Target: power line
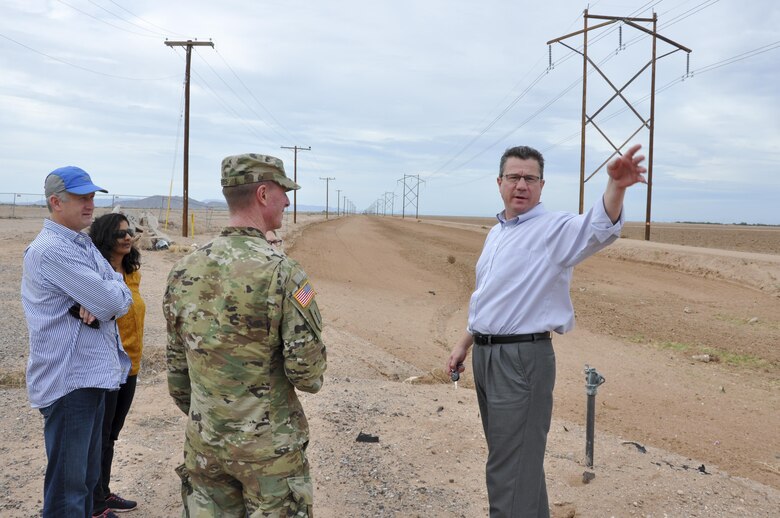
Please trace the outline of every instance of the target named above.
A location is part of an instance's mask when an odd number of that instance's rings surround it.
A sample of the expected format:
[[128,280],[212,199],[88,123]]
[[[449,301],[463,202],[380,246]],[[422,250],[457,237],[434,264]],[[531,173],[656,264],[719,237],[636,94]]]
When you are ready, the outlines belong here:
[[528,92],[546,76],[546,73],[543,73],[538,76],[514,99],[485,127],[476,135],[469,140],[457,153],[450,158],[441,166],[432,173],[426,176],[431,176],[441,171],[467,150],[474,143],[485,134],[502,118],[521,100],[526,96]]
[[[232,113],[233,116],[247,128],[249,132],[250,132],[260,140],[267,141],[270,145],[271,141],[267,135],[259,133],[256,128],[228,103],[218,92],[203,76],[196,71],[192,71],[192,75],[196,77],[205,88],[227,112]],[[185,58],[178,53],[175,49],[172,49],[180,59],[184,60]]]
[[179,139],[181,132],[184,117],[185,99],[185,90],[186,76],[184,81],[182,81],[182,87],[181,94],[179,115],[178,119],[176,137],[174,151],[174,155],[171,172],[171,176],[169,185],[168,204],[166,212],[165,223],[164,227],[167,232],[173,188],[174,177],[178,154]]
[[[253,107],[240,96],[214,68],[203,57],[199,55],[201,59],[206,65],[222,83],[227,89],[231,91],[236,98],[245,106],[259,119],[264,122],[266,122],[267,126],[283,140],[287,140],[288,137],[286,135],[282,135],[276,128],[269,124],[257,113]],[[243,81],[233,72],[233,74],[240,83],[246,88]],[[255,101],[259,104],[265,109],[265,107],[253,96],[252,96]],[[225,61],[225,63],[230,69],[230,67]],[[267,110],[266,108],[266,112],[271,113]],[[251,96],[252,92],[249,92]]]
[[[295,140],[298,138],[290,132],[270,111],[254,94],[241,79],[220,53],[216,52],[225,65],[258,105],[263,109],[274,122],[287,132],[288,136]],[[277,134],[281,136],[281,134],[277,132]]]
[[[527,95],[529,91],[541,81],[549,71],[548,69],[537,77],[517,96],[494,117],[489,124],[483,128],[442,165],[434,171],[426,176],[430,177],[440,172],[461,155],[479,139],[483,136],[521,100]],[[655,1],[651,0],[627,16],[633,16],[637,13],[659,4],[662,0]],[[460,164],[456,169],[464,166],[496,145],[497,141],[468,160]],[[593,43],[597,42],[611,34],[617,29],[613,27],[594,39]],[[577,55],[575,51],[571,51],[562,58],[558,63],[563,63],[572,57]],[[529,121],[528,120],[512,131],[510,134]],[[614,54],[609,54],[605,60],[611,59]],[[577,21],[576,20],[569,25],[569,29]],[[512,89],[513,90],[519,85],[519,81]],[[539,63],[540,59],[531,69],[533,69]],[[563,92],[567,92],[572,88],[570,87]]]
[[775,49],[780,48],[780,40],[772,43],[723,60],[706,66],[699,69],[695,69],[691,74],[693,76],[694,74],[699,75],[724,66],[761,54]]
[[720,1],[721,0],[707,0],[672,18],[659,26],[659,29],[666,28],[679,22],[711,6]]
[[[570,85],[542,107],[497,140],[454,168],[456,170],[460,169],[494,147],[500,142],[524,126],[555,103],[573,88],[581,82],[581,78]],[[475,136],[459,151],[452,157],[447,160],[443,165],[427,176],[434,175],[446,167],[489,130],[502,118],[535,86],[540,82],[544,74],[538,77],[517,97],[479,133]],[[672,21],[664,25],[665,27],[678,22],[712,5],[719,0],[706,0],[678,16]],[[651,1],[636,9],[628,17],[633,16],[659,4],[663,0],[659,0],[655,2]],[[590,43],[595,43],[615,32],[617,28],[613,27],[595,38]],[[576,55],[572,50],[557,62],[562,63]],[[611,52],[598,63],[603,64],[614,57],[615,53]]]
[[[766,52],[780,48],[780,41],[775,42],[711,64],[699,69],[695,69],[689,74],[691,78],[711,71]],[[664,85],[656,89],[656,94],[661,93],[676,85],[685,81],[686,75],[670,81]],[[580,131],[577,131],[543,150],[545,152],[558,146],[580,135]],[[604,117],[603,121],[608,121],[628,111],[627,106]],[[643,103],[649,99],[650,95],[648,94],[637,100],[636,103]]]
[[[225,59],[219,51],[216,51],[217,55],[239,83],[242,85],[249,95],[277,126],[288,134],[284,135],[265,119],[246,101],[232,88],[228,84],[216,70],[202,57],[201,58],[218,78],[229,88],[236,98],[250,110],[257,118],[263,122],[278,136],[283,140],[290,139],[294,141],[299,140],[287,127],[276,118],[273,114],[256,96]],[[313,160],[310,165],[316,170],[321,171],[319,164],[320,160],[316,153],[312,152]],[[264,138],[270,142],[270,139],[263,137]]]
[[[683,76],[670,81],[664,85],[656,89],[656,93],[660,93],[670,88],[675,85],[683,82],[689,77],[694,77],[731,64],[780,48],[780,40],[757,48],[705,66],[701,68],[692,70],[688,76]],[[608,121],[625,112],[629,109],[625,107],[606,116],[603,120]],[[647,101],[650,97],[650,93],[634,102],[639,103]],[[571,136],[564,140],[571,140]],[[581,134],[577,131],[576,135]]]
[[148,34],[144,34],[140,33],[118,26],[107,21],[99,18],[62,0],[56,0],[66,6],[82,14],[99,22],[112,27],[119,30],[132,34],[143,37],[152,38],[159,38],[159,36]]
[[525,119],[518,125],[504,134],[498,139],[494,141],[491,145],[477,153],[467,160],[458,165],[455,169],[460,169],[494,147],[499,143],[510,136],[518,130],[527,124],[549,108],[575,87],[581,83],[581,78],[572,83],[562,91]]
[[[764,53],[773,50],[780,49],[780,40],[769,44],[753,49],[694,70],[690,74],[691,78],[711,71]],[[458,166],[455,170],[467,164],[519,129],[556,101],[563,95],[579,84],[580,79],[569,85],[566,89],[525,120],[517,127],[506,134],[489,147]],[[440,186],[440,188],[449,188],[468,184],[478,181],[495,173],[491,173],[457,183]],[[685,81],[686,75],[675,79],[656,89],[655,93],[661,93],[675,85]],[[543,149],[546,152],[574,138],[579,137],[582,132],[578,131]],[[629,108],[625,107],[605,116],[603,120],[607,121],[629,110]],[[641,103],[647,101],[650,97],[650,93],[634,102]]]
[[[242,104],[248,108],[250,112],[263,122],[265,122],[261,116],[255,111],[253,107],[246,102],[225,80],[197,50],[196,53],[201,60],[223,84]],[[268,127],[283,139],[287,138],[277,131],[271,125],[266,123]],[[230,108],[233,113],[240,117],[236,111]],[[271,140],[264,136],[265,140]]]
[[30,51],[38,54],[52,60],[74,68],[94,74],[106,77],[131,81],[154,81],[169,80],[172,78],[178,77],[178,75],[173,75],[150,78],[138,78],[109,74],[78,65],[56,57],[36,49],[18,41],[4,34],[0,33],[0,37],[8,40]]
[[144,27],[124,18],[100,5],[93,0],[87,0],[88,2],[121,21],[145,31],[152,33],[156,37],[163,37],[167,36],[167,34],[156,32]]
[[[658,29],[665,29],[715,4],[721,0],[705,0],[705,1],[674,17],[668,20],[663,23],[659,24]],[[631,46],[638,42],[648,38],[650,36],[646,34],[641,34],[625,43],[626,47]],[[672,11],[674,9],[670,9],[667,13]]]
[[147,24],[157,28],[165,33],[170,35],[183,36],[183,35],[167,29],[153,23],[139,16],[117,3],[113,0],[107,0],[119,8],[124,11]]

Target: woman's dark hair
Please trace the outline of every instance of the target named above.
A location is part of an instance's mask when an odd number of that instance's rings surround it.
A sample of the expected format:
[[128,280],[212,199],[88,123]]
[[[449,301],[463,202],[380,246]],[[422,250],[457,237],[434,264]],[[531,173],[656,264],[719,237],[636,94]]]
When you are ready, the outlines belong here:
[[[99,217],[93,221],[89,229],[89,234],[94,244],[104,257],[110,262],[112,252],[116,244],[115,232],[117,232],[122,221],[130,223],[126,216],[120,213],[110,213]],[[133,244],[129,253],[122,258],[122,266],[126,273],[129,274],[139,269],[141,264],[140,259],[140,253]]]

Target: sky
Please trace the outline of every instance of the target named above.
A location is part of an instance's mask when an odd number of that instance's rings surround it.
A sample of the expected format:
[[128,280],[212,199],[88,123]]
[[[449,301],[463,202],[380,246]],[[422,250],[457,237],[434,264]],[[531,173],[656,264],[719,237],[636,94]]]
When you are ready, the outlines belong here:
[[[193,47],[189,131],[189,196],[198,200],[220,200],[219,169],[224,156],[252,152],[278,156],[303,188],[296,194],[297,205],[343,206],[399,214],[493,216],[503,208],[496,184],[500,156],[507,147],[526,144],[541,150],[546,160],[542,200],[549,210],[579,211],[583,59],[566,46],[546,42],[583,29],[583,14],[658,19],[658,34],[693,52],[657,39],[651,220],[780,225],[780,4],[773,0],[537,1],[396,0],[307,2],[298,0],[0,0],[0,203],[22,202],[40,195],[46,174],[57,167],[74,164],[88,171],[96,184],[122,196],[182,195],[185,48],[165,46],[165,41],[197,40],[215,45]],[[652,37],[628,24],[614,23],[588,32],[588,55],[599,68],[588,68],[586,113],[594,120],[585,131],[585,177],[585,209],[598,201],[607,182],[603,162],[619,147],[639,142],[648,153],[651,80],[650,66],[625,86],[652,58]],[[646,220],[649,188],[639,184],[628,191],[624,205],[627,221]],[[580,33],[562,41],[581,51],[584,37]],[[602,106],[615,94],[606,77],[622,97]],[[301,147],[295,168],[293,146]],[[591,17],[589,27],[604,22]],[[653,23],[635,22],[650,30]]]

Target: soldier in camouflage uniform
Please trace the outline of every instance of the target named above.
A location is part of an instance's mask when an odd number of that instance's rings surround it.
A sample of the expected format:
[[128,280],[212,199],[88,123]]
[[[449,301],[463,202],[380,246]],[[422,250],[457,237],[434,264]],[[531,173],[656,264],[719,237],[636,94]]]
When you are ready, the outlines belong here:
[[327,352],[321,340],[321,318],[310,282],[301,267],[267,242],[264,232],[280,228],[285,207],[289,206],[287,191],[300,188],[285,175],[282,160],[265,155],[247,154],[224,158],[222,165],[222,187],[230,212],[230,223],[216,239],[180,260],[171,270],[163,303],[168,333],[167,361],[169,391],[177,406],[189,416],[185,444],[185,464],[176,469],[183,481],[185,517],[312,517],[312,485],[305,453],[309,438],[307,421],[295,390],[314,393],[322,387]]

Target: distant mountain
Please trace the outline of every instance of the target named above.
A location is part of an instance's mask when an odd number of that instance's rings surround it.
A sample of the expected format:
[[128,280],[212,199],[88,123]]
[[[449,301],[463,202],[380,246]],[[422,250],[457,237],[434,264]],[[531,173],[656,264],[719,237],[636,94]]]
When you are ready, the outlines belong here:
[[[103,208],[109,208],[116,203],[120,208],[168,210],[168,196],[156,195],[143,198],[135,197],[126,197],[106,195],[102,195],[95,198],[95,206]],[[188,210],[227,210],[227,205],[224,200],[210,199],[199,201],[189,197]],[[309,213],[325,213],[325,207],[318,205],[304,205],[300,204],[296,207],[298,212]],[[174,195],[170,200],[170,210],[183,210],[183,197]],[[42,197],[38,200],[26,202],[17,202],[16,205],[45,206],[46,199]],[[328,212],[334,215],[337,211],[337,207],[330,207]],[[288,213],[293,211],[292,201],[287,209]]]
[[[117,198],[113,201],[121,207],[127,208],[168,209],[168,196],[157,195],[144,198]],[[224,201],[220,204],[205,203],[191,198],[189,198],[188,204],[188,208],[192,210],[205,210],[212,208],[219,210],[227,209]],[[183,198],[179,196],[170,197],[170,209],[183,209]]]
[[[144,198],[125,198],[117,197],[113,201],[121,207],[127,208],[144,209],[168,209],[168,196],[155,195]],[[193,210],[227,210],[227,206],[224,200],[217,200],[211,199],[200,201],[190,198],[188,205],[188,209]],[[298,204],[297,210],[299,212],[324,213],[326,207],[315,205],[302,205]],[[170,198],[170,209],[181,210],[183,207],[183,198],[180,196],[175,196]],[[112,199],[96,199],[96,205],[103,206],[110,206]],[[336,207],[330,207],[328,212],[335,213]],[[287,210],[293,211],[292,203]]]
[[[325,207],[316,205],[300,205],[300,203],[297,207],[298,212],[323,213],[325,212]],[[334,207],[330,207],[328,212],[335,214],[337,209]],[[293,210],[292,202],[289,208],[288,206],[288,212]]]

